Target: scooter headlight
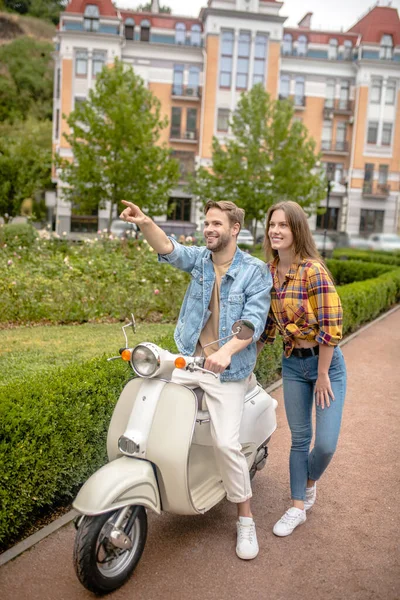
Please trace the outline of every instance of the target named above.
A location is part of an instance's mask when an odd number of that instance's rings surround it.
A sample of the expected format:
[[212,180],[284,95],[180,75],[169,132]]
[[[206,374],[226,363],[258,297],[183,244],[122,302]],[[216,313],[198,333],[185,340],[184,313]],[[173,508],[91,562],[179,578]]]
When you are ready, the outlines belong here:
[[131,364],[136,374],[142,377],[152,377],[158,372],[160,365],[160,357],[155,347],[149,344],[144,343],[137,346],[133,349],[131,360]]

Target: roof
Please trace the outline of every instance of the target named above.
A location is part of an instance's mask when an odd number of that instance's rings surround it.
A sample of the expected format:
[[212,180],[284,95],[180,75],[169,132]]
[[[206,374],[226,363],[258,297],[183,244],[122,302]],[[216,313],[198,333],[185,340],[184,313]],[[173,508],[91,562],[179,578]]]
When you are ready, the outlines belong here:
[[344,41],[350,40],[354,45],[357,40],[358,34],[354,32],[346,33],[335,31],[317,31],[308,29],[300,28],[284,28],[284,34],[288,33],[292,35],[293,40],[297,40],[301,36],[306,36],[308,42],[319,44],[329,44],[329,39],[337,39],[339,44],[339,45],[343,45]]
[[124,21],[128,18],[134,18],[135,24],[139,24],[143,20],[148,20],[152,28],[169,29],[175,29],[176,23],[184,23],[188,30],[193,24],[199,25],[203,30],[202,23],[199,19],[174,15],[166,13],[160,13],[156,14],[149,12],[143,12],[120,10],[121,17]]
[[380,43],[381,39],[384,34],[392,35],[394,45],[400,45],[400,21],[397,9],[389,7],[376,6],[357,22],[349,31],[361,34],[363,43],[364,42]]
[[86,5],[93,5],[98,6],[99,10],[100,16],[104,16],[117,17],[118,13],[117,9],[113,6],[112,0],[71,0],[66,7],[64,12],[69,13],[79,14],[83,14],[85,10]]

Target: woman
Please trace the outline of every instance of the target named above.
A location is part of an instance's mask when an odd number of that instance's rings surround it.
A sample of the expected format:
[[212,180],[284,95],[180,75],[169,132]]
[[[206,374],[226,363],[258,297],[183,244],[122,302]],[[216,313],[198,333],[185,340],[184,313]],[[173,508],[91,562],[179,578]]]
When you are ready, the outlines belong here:
[[[259,351],[265,343],[273,343],[278,330],[284,341],[282,369],[285,409],[292,436],[290,456],[290,482],[293,505],[274,526],[273,531],[276,536],[289,536],[296,527],[306,521],[306,512],[314,505],[316,498],[316,484],[330,462],[335,451],[339,434],[346,388],[346,369],[343,356],[338,344],[342,336],[342,307],[330,274],[319,255],[312,237],[305,212],[296,202],[286,201],[272,206],[267,213],[265,248],[273,280],[271,295],[271,306],[264,333],[258,344]],[[312,410],[315,396],[316,403],[316,433],[314,447],[310,453],[312,434]]]

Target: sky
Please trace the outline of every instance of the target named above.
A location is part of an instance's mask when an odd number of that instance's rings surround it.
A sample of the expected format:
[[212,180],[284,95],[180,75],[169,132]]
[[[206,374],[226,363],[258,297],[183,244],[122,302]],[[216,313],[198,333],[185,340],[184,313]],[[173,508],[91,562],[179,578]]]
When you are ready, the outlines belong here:
[[[302,17],[308,12],[313,12],[312,27],[314,29],[341,30],[339,29],[347,30],[359,20],[370,8],[376,4],[376,0],[286,0],[280,12],[281,16],[288,16],[285,26],[296,26]],[[178,15],[193,16],[197,17],[201,8],[207,6],[207,0],[161,0],[160,4],[169,6],[174,14]],[[144,0],[116,0],[117,7],[132,9],[136,8],[139,4],[144,3]],[[390,5],[400,11],[400,0],[392,0]],[[380,4],[384,5],[388,5],[390,0],[380,0]]]

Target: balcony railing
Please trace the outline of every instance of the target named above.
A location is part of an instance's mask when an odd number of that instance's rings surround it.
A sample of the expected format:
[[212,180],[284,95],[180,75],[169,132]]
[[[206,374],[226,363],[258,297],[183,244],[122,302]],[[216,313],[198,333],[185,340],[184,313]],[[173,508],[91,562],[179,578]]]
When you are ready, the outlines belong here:
[[286,95],[279,94],[279,100],[291,100],[293,103],[295,108],[304,108],[306,105],[306,98],[305,96],[295,95],[286,96]]
[[363,197],[385,197],[385,198],[389,195],[390,191],[390,185],[386,183],[385,184],[375,183],[368,181],[369,182],[364,182],[362,192]]
[[322,140],[321,145],[321,149],[323,152],[338,153],[348,153],[349,151],[349,145],[347,141],[338,141],[334,142],[326,140]]
[[200,87],[196,86],[184,85],[172,85],[172,97],[181,97],[190,98],[196,100],[200,99],[201,93]]
[[172,127],[170,133],[170,140],[177,140],[187,142],[197,142],[198,140],[198,131],[196,130],[189,130],[183,131],[179,129],[179,130]]
[[335,114],[352,114],[353,110],[353,102],[349,100],[339,99],[326,99],[324,105],[324,119],[332,119]]

